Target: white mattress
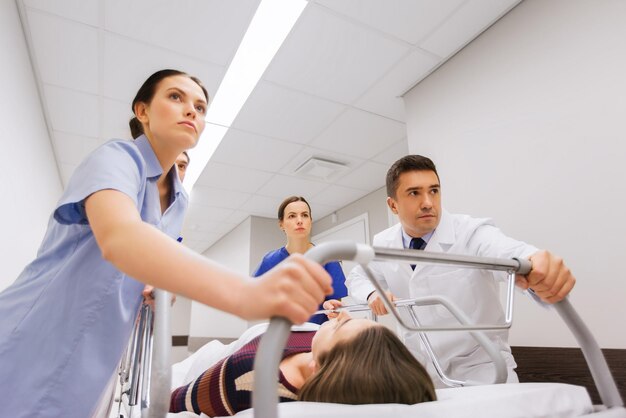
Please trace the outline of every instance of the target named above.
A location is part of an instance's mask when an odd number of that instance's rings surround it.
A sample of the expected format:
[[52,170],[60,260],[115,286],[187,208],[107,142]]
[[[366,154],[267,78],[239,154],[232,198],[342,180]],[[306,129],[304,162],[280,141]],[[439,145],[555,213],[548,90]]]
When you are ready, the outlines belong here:
[[[503,418],[576,417],[593,413],[592,403],[585,388],[573,385],[549,383],[520,383],[516,384],[487,385],[461,388],[437,389],[438,401],[411,405],[389,404],[365,405],[349,405],[301,402],[284,403],[279,405],[279,418],[317,418],[326,416],[336,418],[378,418],[383,417],[406,418],[477,418]],[[236,417],[253,417],[252,409],[238,413]]]

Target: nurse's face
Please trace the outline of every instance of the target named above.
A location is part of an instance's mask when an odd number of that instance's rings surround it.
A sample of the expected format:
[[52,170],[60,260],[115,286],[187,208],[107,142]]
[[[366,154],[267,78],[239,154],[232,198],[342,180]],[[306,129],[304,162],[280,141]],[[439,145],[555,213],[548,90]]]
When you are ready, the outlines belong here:
[[405,231],[412,237],[421,237],[433,231],[439,224],[441,213],[441,200],[439,180],[435,172],[428,170],[413,170],[401,174],[398,180],[398,184],[395,198],[388,198],[387,201],[389,207],[395,215],[397,214]]
[[383,326],[375,322],[364,318],[352,318],[347,311],[342,311],[338,316],[322,324],[313,338],[312,343],[311,350],[313,358],[316,362],[320,355],[328,351],[339,342],[348,340],[357,336],[362,331],[371,327]]
[[184,179],[189,162],[189,161],[187,157],[184,153],[182,153],[176,158],[175,165],[176,165],[180,181],[182,182]]
[[182,150],[193,148],[196,144],[200,135],[204,129],[207,104],[203,91],[197,83],[185,75],[176,75],[160,80],[150,104],[138,103],[134,109],[138,119],[142,122],[146,136],[153,142],[153,146],[160,148],[176,148]]
[[279,222],[280,227],[282,228],[289,239],[295,239],[308,238],[310,236],[312,224],[312,219],[308,205],[302,201],[297,201],[288,204],[285,208],[284,213],[283,220]]

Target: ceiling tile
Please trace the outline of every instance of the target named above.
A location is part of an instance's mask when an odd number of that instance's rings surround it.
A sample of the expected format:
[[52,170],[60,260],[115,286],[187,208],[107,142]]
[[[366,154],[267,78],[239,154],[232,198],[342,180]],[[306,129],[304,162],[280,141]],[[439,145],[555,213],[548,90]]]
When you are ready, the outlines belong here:
[[247,212],[252,215],[265,217],[270,218],[276,218],[278,208],[284,197],[289,196],[286,193],[285,196],[279,198],[257,195],[253,195],[251,199],[243,205],[240,209]]
[[349,109],[333,122],[328,129],[312,141],[308,145],[328,150],[334,150],[341,153],[353,155],[360,158],[369,159],[407,135],[405,124],[367,112],[356,109]]
[[433,30],[465,0],[449,0],[443,1],[421,0],[387,0],[383,1],[377,0],[318,0],[317,3],[352,18],[369,26],[410,43],[415,44]]
[[96,138],[98,137],[99,118],[100,110],[98,104],[98,96],[87,94],[64,88],[48,85],[44,85],[44,96],[51,124],[53,129],[67,133],[76,134]]
[[259,82],[233,123],[233,127],[244,131],[253,132],[265,136],[283,139],[298,143],[306,143],[328,126],[331,122],[345,107],[335,103],[291,90],[265,82]]
[[429,74],[431,70],[439,64],[440,59],[434,56],[418,50],[413,52],[398,63],[395,67],[360,98],[355,102],[354,106],[384,116],[403,122],[405,121],[405,109],[403,100],[401,96],[415,84]]
[[212,0],[179,0],[175,1],[157,0],[106,0],[105,5],[105,24],[107,31],[120,34],[190,56],[221,65],[226,66],[230,63],[256,10],[260,0],[240,0],[234,1]]
[[55,152],[59,161],[64,164],[79,165],[84,159],[84,158],[103,143],[101,140],[84,136],[69,134],[63,132],[53,131],[53,141]]
[[216,224],[225,220],[234,211],[231,209],[219,208],[213,207],[190,205],[186,215],[186,224],[191,225],[209,225],[208,229],[217,228]]
[[150,74],[162,69],[171,68],[183,71],[199,78],[207,89],[210,97],[214,96],[227,68],[215,65],[156,47],[151,46],[112,34],[106,33],[104,43],[103,83],[102,92],[103,96],[131,104],[137,91]]
[[271,197],[275,197],[278,199],[283,199],[288,196],[295,195],[307,197],[308,196],[314,196],[326,187],[328,187],[326,183],[307,180],[278,174],[273,177],[272,179],[259,189],[258,194]]
[[261,171],[214,162],[210,161],[207,165],[196,183],[197,186],[213,187],[217,188],[237,191],[247,193],[254,193],[269,180],[274,174]]
[[235,210],[225,221],[226,222],[234,223],[238,225],[250,216],[249,212],[239,210]]
[[263,78],[285,86],[348,105],[361,95],[394,64],[410,50],[407,45],[391,40],[377,33],[345,20],[314,4],[309,4],[269,66]]
[[210,206],[233,209],[237,209],[251,197],[251,193],[244,193],[231,190],[227,190],[222,188],[199,186],[200,185],[193,187],[193,192],[190,197],[190,201],[192,205],[206,206]]
[[216,234],[212,234],[209,241],[197,241],[185,240],[183,236],[183,244],[194,251],[201,254],[220,238],[220,236]]
[[59,167],[62,180],[64,186],[68,186],[67,185],[73,173],[77,166],[78,165],[61,163],[57,165],[59,166]]
[[242,167],[275,172],[285,166],[304,147],[301,145],[253,134],[234,129],[230,129],[211,158],[212,161],[224,163]]
[[318,204],[336,208],[341,208],[358,199],[367,193],[362,190],[336,185],[331,185],[310,199],[311,206],[317,208]]
[[419,44],[422,48],[442,57],[447,57],[459,50],[492,24],[521,0],[472,0],[467,2],[460,8],[434,32],[425,39],[425,41]]
[[351,172],[337,181],[338,184],[353,188],[359,189],[370,192],[385,185],[385,178],[389,167],[387,165],[371,162],[366,162],[360,167]]
[[98,34],[97,29],[78,23],[30,10],[28,14],[28,21],[36,63],[43,82],[94,94],[98,94]]
[[102,117],[101,132],[99,136],[103,139],[131,139],[131,135],[129,125],[128,123],[133,115],[130,103],[121,102],[117,100],[102,98],[102,104],[103,108]]
[[407,138],[403,138],[403,139],[394,144],[390,147],[374,157],[372,161],[385,164],[389,167],[396,161],[402,157],[409,154],[408,143]]
[[41,10],[84,23],[94,26],[98,26],[98,6],[100,2],[99,0],[24,0],[24,3],[27,7]]

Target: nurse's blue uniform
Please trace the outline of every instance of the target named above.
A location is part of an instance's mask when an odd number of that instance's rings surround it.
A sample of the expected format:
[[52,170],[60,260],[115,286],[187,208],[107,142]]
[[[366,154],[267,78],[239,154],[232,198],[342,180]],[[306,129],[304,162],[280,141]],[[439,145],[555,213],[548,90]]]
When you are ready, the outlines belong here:
[[142,298],[143,284],[127,276],[103,259],[85,214],[84,199],[101,190],[113,189],[128,195],[135,203],[143,220],[153,225],[174,239],[179,236],[188,199],[174,169],[170,171],[169,178],[173,185],[170,206],[162,216],[157,185],[162,169],[146,137],[142,136],[133,142],[121,140],[110,141],[93,152],[75,171],[50,220],[44,240],[34,261],[27,266],[15,282],[0,294],[0,416],[23,417],[69,417],[86,418],[91,416],[108,382],[115,372],[129,339]]
[[[333,294],[326,296],[324,300],[335,299],[340,299],[348,295],[348,292],[345,283],[345,277],[340,263],[336,261],[332,261],[323,266],[332,279]],[[255,277],[262,275],[284,260],[289,257],[289,253],[284,246],[278,249],[271,251],[265,255],[253,275]],[[318,314],[310,317],[307,322],[321,324],[327,321],[328,317],[324,314]],[[319,310],[323,309],[323,304],[320,304]]]

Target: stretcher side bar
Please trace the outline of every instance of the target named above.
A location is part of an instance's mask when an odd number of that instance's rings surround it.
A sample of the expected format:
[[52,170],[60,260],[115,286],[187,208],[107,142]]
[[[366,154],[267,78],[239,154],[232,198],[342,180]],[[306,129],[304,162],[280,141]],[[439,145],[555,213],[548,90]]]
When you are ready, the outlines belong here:
[[151,360],[150,387],[149,398],[146,403],[147,408],[142,410],[142,418],[146,417],[153,418],[165,418],[169,410],[170,401],[171,371],[170,355],[172,338],[170,325],[171,293],[155,288],[154,293],[155,304],[153,336],[155,348]]
[[[291,322],[284,318],[272,318],[267,332],[261,339],[254,364],[255,378],[252,402],[254,417],[273,418],[278,418],[278,398],[277,393],[278,383],[277,379],[281,354],[285,346],[290,330]],[[623,408],[623,402],[620,396],[607,364],[597,343],[585,325],[566,299],[554,305],[578,341],[587,361],[596,385],[602,400],[608,408]],[[336,241],[321,244],[313,248],[306,253],[306,257],[323,264],[329,261],[339,259],[356,261],[360,264],[365,265],[374,259],[375,252],[372,248],[365,245],[347,241]],[[520,263],[518,272],[525,275],[531,270]],[[432,253],[417,254],[424,262]],[[476,259],[468,261],[476,268],[487,268],[475,266]],[[391,306],[390,302],[386,299],[385,303]],[[412,258],[408,261],[417,260]]]

